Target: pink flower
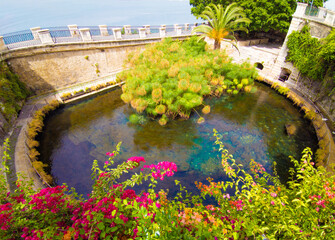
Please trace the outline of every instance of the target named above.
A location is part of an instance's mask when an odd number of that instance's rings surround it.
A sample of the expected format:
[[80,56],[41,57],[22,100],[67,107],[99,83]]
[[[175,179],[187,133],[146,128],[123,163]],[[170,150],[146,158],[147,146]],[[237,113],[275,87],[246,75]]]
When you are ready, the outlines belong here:
[[107,161],[105,161],[105,165],[108,165],[110,163]]
[[278,195],[276,193],[272,193],[270,194],[272,197],[276,197]]
[[317,206],[316,211],[319,212],[319,207],[318,208]]
[[325,200],[320,200],[315,204],[317,205],[321,205],[324,209],[325,207]]
[[273,201],[270,202],[272,203],[270,204],[275,205],[275,202]]
[[129,162],[130,162],[130,161],[139,163],[142,162],[146,162],[144,158],[145,157],[138,156],[140,157],[136,156],[134,156],[130,158],[126,161]]
[[106,155],[112,157],[114,156],[114,153],[107,152]]
[[171,162],[159,162],[158,164],[154,165],[155,164],[148,165],[144,165],[142,169],[140,170],[143,171],[145,167],[151,169],[152,173],[152,177],[153,177],[156,179],[164,180],[164,176],[169,176],[167,177],[173,176],[175,171],[177,171],[177,166],[175,163]]
[[130,158],[126,161],[129,162],[133,162],[138,164],[131,168],[132,169],[133,169],[139,166],[140,164],[140,162],[146,162],[144,158],[145,157],[142,157],[134,156]]

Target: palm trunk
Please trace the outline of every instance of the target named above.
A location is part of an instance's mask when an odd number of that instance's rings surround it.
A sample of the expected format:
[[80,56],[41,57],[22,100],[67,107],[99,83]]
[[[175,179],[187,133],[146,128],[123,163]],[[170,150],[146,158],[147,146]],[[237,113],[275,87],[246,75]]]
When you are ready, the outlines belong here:
[[214,42],[214,50],[220,49],[221,47],[221,42],[216,40]]

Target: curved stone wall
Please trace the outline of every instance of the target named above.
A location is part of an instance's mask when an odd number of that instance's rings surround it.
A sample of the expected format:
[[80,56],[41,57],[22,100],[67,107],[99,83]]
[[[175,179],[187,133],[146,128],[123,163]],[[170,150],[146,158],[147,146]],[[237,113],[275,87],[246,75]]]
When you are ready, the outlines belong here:
[[[140,50],[144,49],[145,45],[159,41],[161,41],[161,38],[152,38],[150,39],[145,39],[114,41],[106,41],[86,43],[72,43],[31,47],[12,50],[6,52],[0,57],[4,60],[6,60],[14,72],[20,76],[20,80],[26,84],[35,94],[39,94],[53,91],[72,86],[76,84],[83,83],[111,75],[123,67],[123,63],[129,53],[136,50]],[[190,36],[181,36],[174,38],[183,39]]]

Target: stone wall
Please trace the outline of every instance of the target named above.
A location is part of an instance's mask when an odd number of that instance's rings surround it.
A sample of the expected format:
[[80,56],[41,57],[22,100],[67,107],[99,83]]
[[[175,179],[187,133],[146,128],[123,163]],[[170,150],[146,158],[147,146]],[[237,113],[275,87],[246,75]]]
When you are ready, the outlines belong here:
[[[144,49],[147,44],[161,41],[161,38],[151,38],[153,39],[112,41],[106,41],[86,43],[72,43],[30,47],[8,51],[0,56],[0,60],[6,60],[12,70],[20,76],[20,80],[25,83],[28,88],[35,94],[39,94],[53,91],[72,86],[76,84],[83,83],[108,76],[123,68],[124,61],[127,57],[129,53],[136,50],[140,51]],[[190,36],[180,36],[173,38],[182,40]]]
[[[335,109],[334,102],[335,98],[334,94],[320,98],[320,90],[322,87],[316,81],[312,82],[306,78],[302,77],[297,69],[290,62],[286,62],[286,58],[288,50],[287,45],[288,36],[294,31],[300,31],[307,23],[310,27],[310,32],[313,37],[320,38],[325,38],[335,26],[335,12],[323,8],[319,8],[317,16],[310,16],[306,10],[307,4],[303,3],[297,3],[297,8],[293,16],[288,32],[269,77],[274,80],[285,80],[285,83],[290,87],[296,89],[309,98],[324,111],[333,122],[335,122]],[[290,72],[288,79],[282,79],[283,72]]]
[[287,82],[287,85],[292,88],[296,89],[300,92],[306,97],[310,99],[319,109],[321,111],[325,114],[327,114],[323,117],[330,119],[334,124],[335,120],[335,94],[329,95],[331,96],[324,95],[322,90],[323,88],[322,83],[318,82],[316,82],[300,75],[299,74],[295,82],[291,81]]
[[[130,45],[114,47],[105,46],[101,49],[100,46],[91,46],[84,48],[77,46],[68,50],[68,46],[60,46],[49,48],[31,50],[26,48],[28,54],[23,57],[15,55],[7,60],[13,71],[20,76],[20,80],[26,84],[34,93],[38,94],[63,88],[68,87],[72,85],[89,81],[102,77],[107,76],[119,69],[123,68],[123,63],[129,52],[144,48],[143,44],[138,45]],[[22,55],[24,52],[20,52]]]

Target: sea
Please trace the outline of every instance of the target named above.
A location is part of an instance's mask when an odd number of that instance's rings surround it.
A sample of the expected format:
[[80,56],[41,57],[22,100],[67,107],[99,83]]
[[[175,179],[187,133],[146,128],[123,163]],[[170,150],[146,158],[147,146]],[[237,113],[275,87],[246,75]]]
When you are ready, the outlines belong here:
[[149,25],[153,26],[176,24],[192,23],[199,22],[191,13],[191,7],[188,0],[69,0],[0,0],[0,35],[29,29],[33,27],[39,27],[44,28],[65,26],[73,24],[80,26],[96,26],[101,25],[116,26],[131,25],[136,26]]

